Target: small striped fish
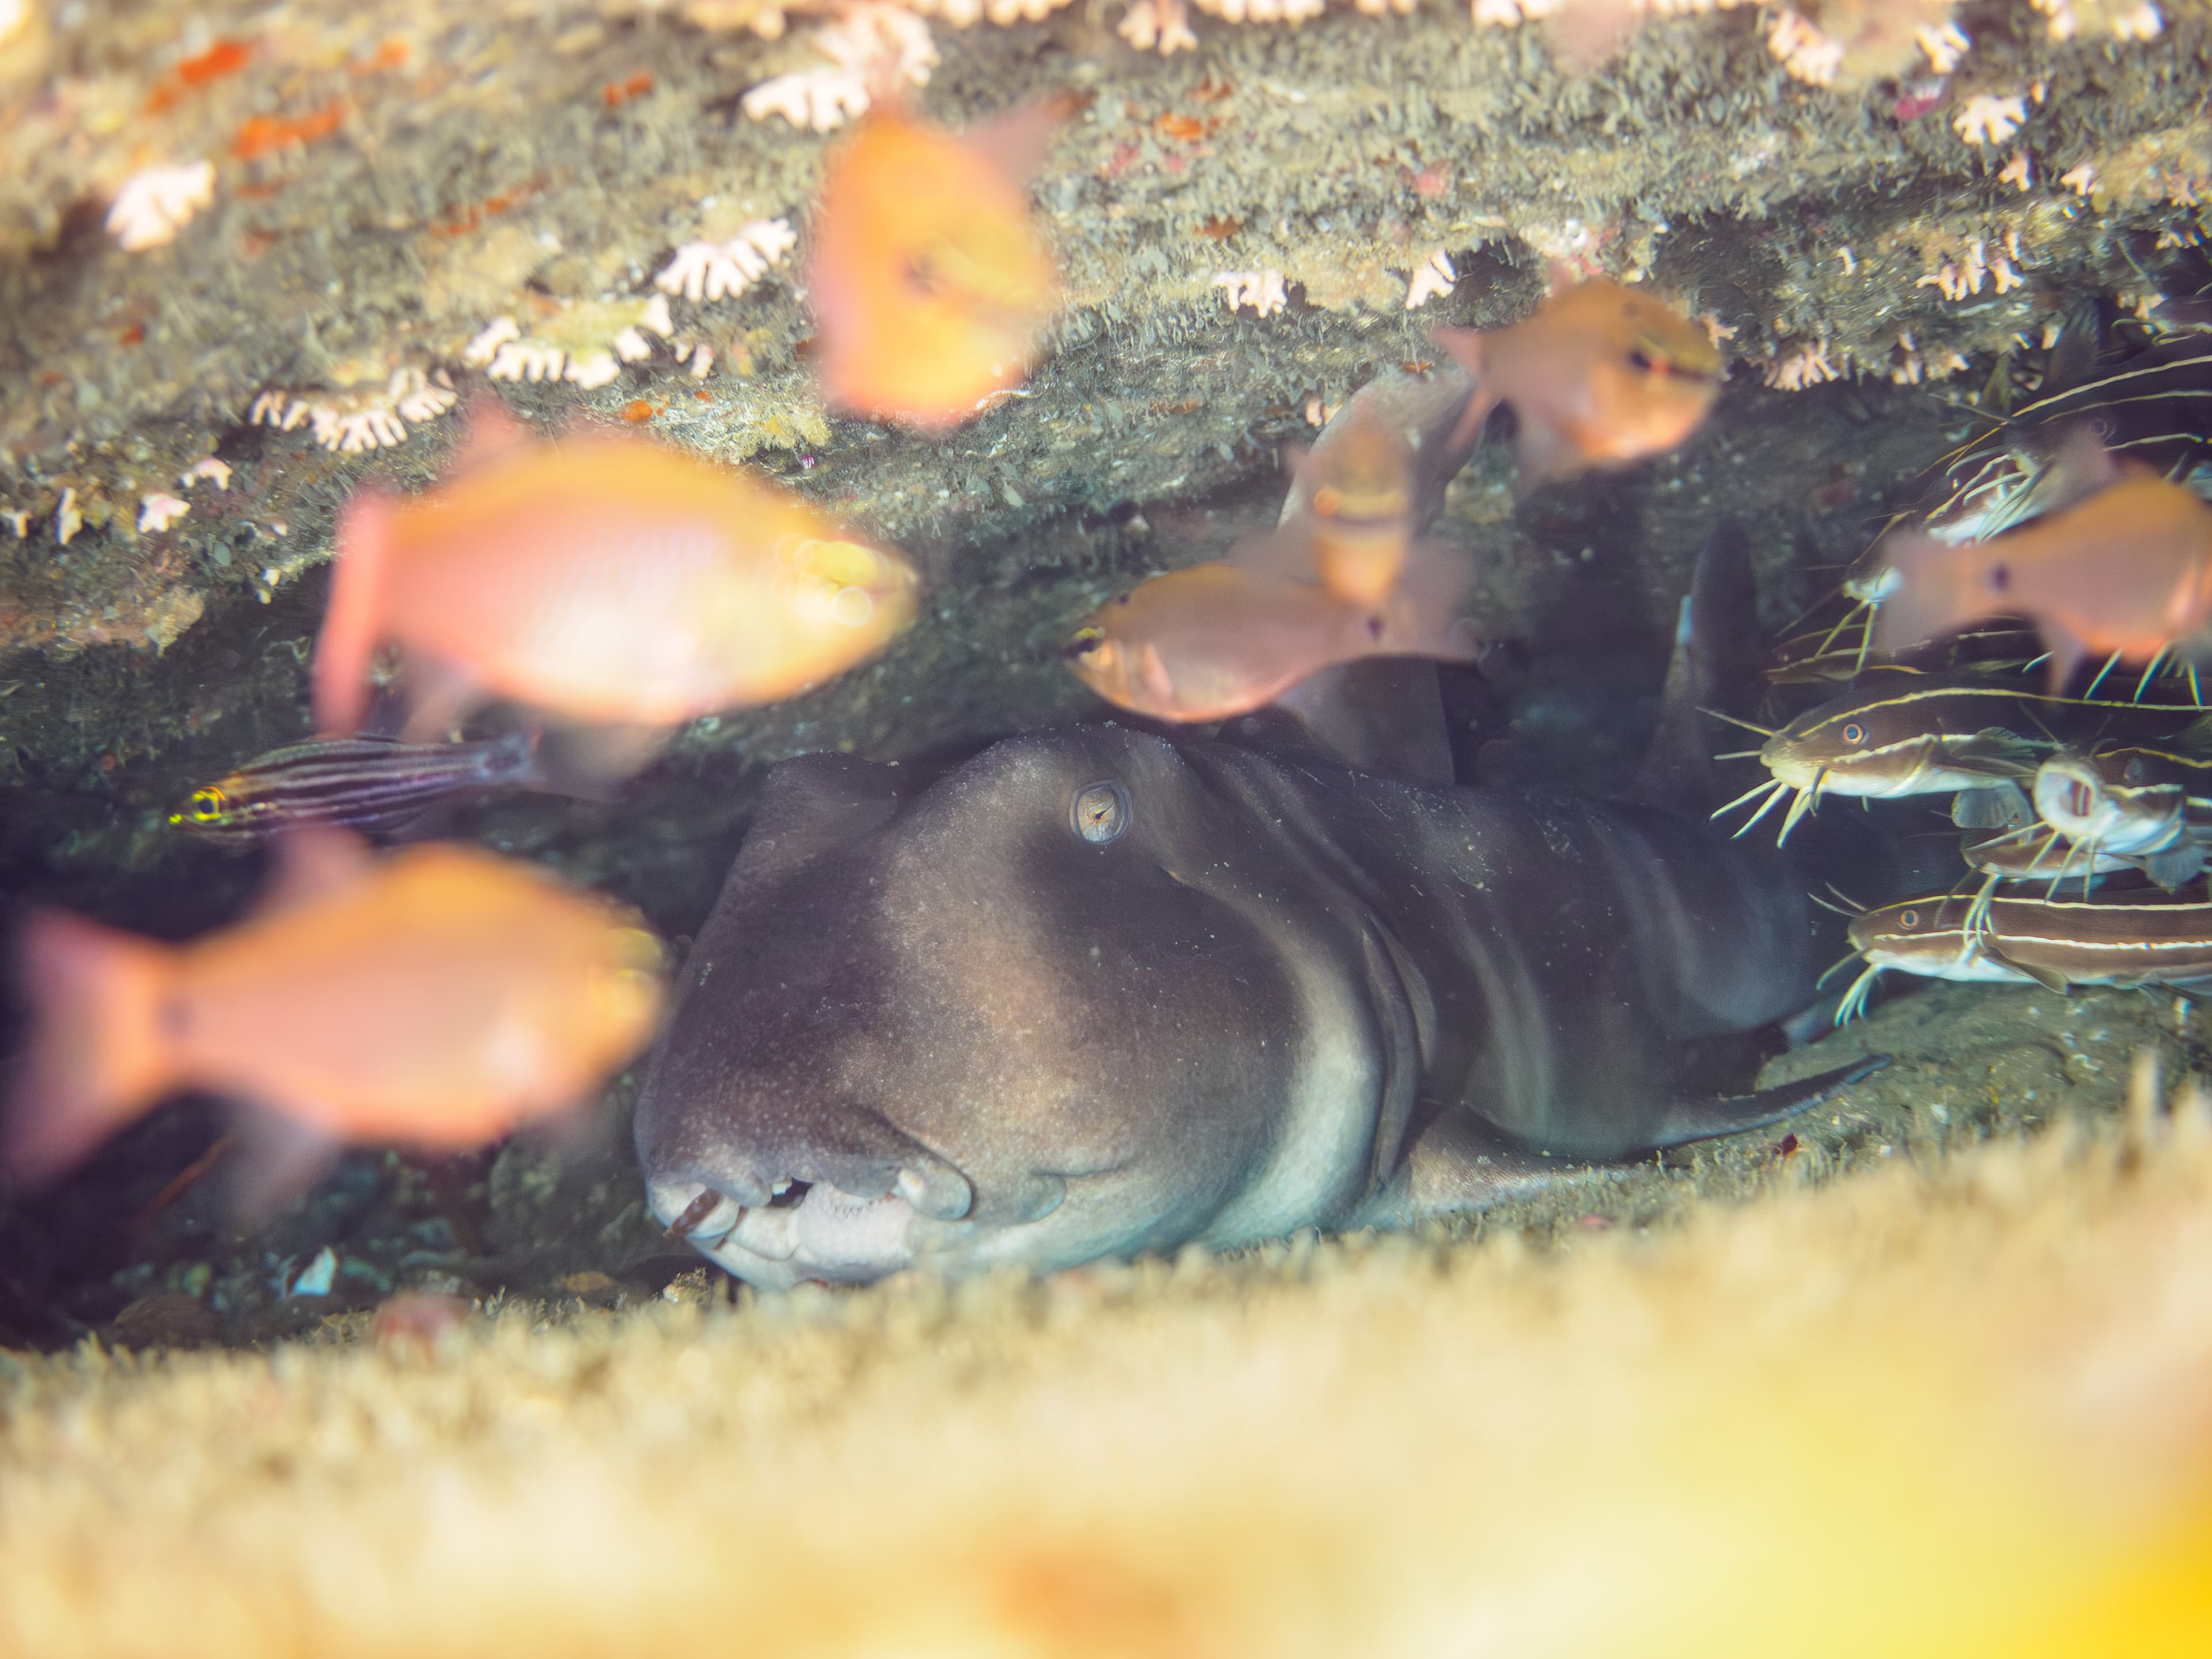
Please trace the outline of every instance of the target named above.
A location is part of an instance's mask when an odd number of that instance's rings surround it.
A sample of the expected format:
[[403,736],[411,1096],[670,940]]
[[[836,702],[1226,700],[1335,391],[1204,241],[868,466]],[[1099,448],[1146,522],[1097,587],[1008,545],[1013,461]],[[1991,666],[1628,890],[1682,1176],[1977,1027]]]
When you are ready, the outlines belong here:
[[307,823],[343,826],[372,834],[394,832],[430,807],[455,797],[489,791],[550,788],[538,759],[537,732],[523,731],[483,741],[421,744],[364,737],[311,740],[271,750],[192,793],[168,819],[170,825],[201,838],[242,848],[278,831]]

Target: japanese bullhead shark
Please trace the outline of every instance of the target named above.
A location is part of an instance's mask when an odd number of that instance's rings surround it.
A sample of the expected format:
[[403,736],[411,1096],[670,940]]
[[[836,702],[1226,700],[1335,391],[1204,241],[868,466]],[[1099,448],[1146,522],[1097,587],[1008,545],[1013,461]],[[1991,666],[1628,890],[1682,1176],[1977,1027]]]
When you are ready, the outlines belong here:
[[1102,724],[1018,735],[919,787],[899,769],[826,755],[782,763],[696,948],[639,1099],[635,1137],[653,1213],[732,1273],[762,1287],[869,1279],[924,1261],[956,1274],[1011,1265],[1038,1271],[1198,1242],[1216,1247],[1485,1205],[1581,1159],[1610,1160],[1771,1121],[1826,1094],[1856,1071],[1738,1099],[1686,1101],[1674,1088],[1683,1040],[1762,1026],[1812,1000],[1814,932],[1797,884],[1774,854],[1726,842],[1663,808],[1413,783],[1327,759],[1285,716],[1261,715],[1203,742]]

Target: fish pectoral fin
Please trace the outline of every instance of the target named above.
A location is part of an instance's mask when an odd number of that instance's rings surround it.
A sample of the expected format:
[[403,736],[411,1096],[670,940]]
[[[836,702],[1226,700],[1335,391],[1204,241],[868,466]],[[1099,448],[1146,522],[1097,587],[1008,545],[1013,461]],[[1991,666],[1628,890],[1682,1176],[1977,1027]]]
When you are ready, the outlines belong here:
[[375,861],[368,842],[351,831],[312,823],[288,828],[272,837],[275,856],[272,876],[254,900],[253,915],[263,916],[277,914],[321,900],[363,878]]
[[246,1231],[256,1231],[316,1186],[335,1165],[343,1150],[341,1143],[298,1114],[269,1104],[241,1104],[236,1110],[233,1130],[234,1154],[227,1183],[228,1205],[234,1224]]
[[1969,830],[1996,830],[2013,828],[2033,822],[2024,793],[2016,781],[2007,780],[1960,792],[1954,799],[1951,812],[1952,822],[1959,828]]
[[1872,1054],[1850,1064],[1747,1095],[1675,1102],[1651,1144],[1653,1151],[1765,1127],[1828,1101],[1842,1090],[1889,1066],[1892,1058],[1886,1054]]
[[2063,995],[2070,992],[2070,982],[2052,969],[2021,960],[2005,952],[1999,944],[1984,944],[1982,953],[2003,966],[2021,974],[2045,989]]
[[2201,872],[2204,868],[2205,849],[2196,842],[2186,842],[2138,860],[2139,866],[2153,882],[2168,892],[2175,891]]

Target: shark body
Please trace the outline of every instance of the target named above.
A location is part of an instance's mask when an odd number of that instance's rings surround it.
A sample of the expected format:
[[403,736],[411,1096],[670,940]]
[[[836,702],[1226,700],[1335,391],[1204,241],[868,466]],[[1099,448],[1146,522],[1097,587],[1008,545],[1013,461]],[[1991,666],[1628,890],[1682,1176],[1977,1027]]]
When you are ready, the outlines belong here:
[[694,952],[637,1109],[636,1137],[653,1211],[732,1273],[763,1286],[870,1279],[926,1260],[955,1273],[1012,1265],[1038,1270],[1199,1242],[1216,1246],[1479,1206],[1544,1177],[1565,1159],[1611,1160],[1773,1120],[1820,1097],[1838,1076],[1742,1099],[1686,1103],[1674,1088],[1684,1041],[1765,1025],[1811,1000],[1814,929],[1785,866],[1656,806],[1419,785],[1334,762],[1264,718],[1239,737],[1189,743],[1105,724],[1013,737],[919,789],[902,785],[898,769],[824,756],[784,763]]

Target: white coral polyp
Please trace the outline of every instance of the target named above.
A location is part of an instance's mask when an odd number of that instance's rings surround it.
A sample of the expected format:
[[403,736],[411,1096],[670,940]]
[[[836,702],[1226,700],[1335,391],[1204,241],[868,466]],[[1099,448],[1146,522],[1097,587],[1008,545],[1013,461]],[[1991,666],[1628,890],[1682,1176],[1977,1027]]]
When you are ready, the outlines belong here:
[[174,495],[158,492],[142,497],[137,527],[141,533],[166,531],[176,520],[186,515],[190,510],[188,503]]
[[812,42],[830,61],[830,65],[775,77],[748,91],[740,104],[747,118],[759,122],[779,113],[795,126],[825,133],[866,112],[872,102],[872,87],[926,86],[939,59],[926,21],[902,6],[863,0],[847,8],[841,21],[817,30]]
[[1139,51],[1158,50],[1164,58],[1179,50],[1195,50],[1198,41],[1188,21],[1187,0],[1134,0],[1115,30],[1119,35]]
[[1770,54],[1783,64],[1785,72],[1801,82],[1826,87],[1833,84],[1844,57],[1844,47],[1795,10],[1784,9],[1778,13],[1769,27],[1767,44]]
[[1445,251],[1439,250],[1412,276],[1404,307],[1408,310],[1418,308],[1432,297],[1449,295],[1453,291],[1457,275]]
[[2026,101],[2022,96],[1981,94],[1970,98],[1952,122],[1964,142],[1976,146],[1984,143],[2001,143],[2012,137],[2027,118]]
[[214,163],[204,160],[191,163],[149,167],[128,179],[112,203],[104,224],[125,252],[138,252],[169,243],[199,210],[212,204],[214,185]]
[[678,248],[672,260],[654,279],[656,288],[669,295],[679,293],[696,304],[739,295],[783,260],[798,240],[786,219],[750,222],[724,245],[695,241]]
[[266,391],[258,396],[249,409],[248,424],[264,424],[287,431],[307,425],[319,447],[344,453],[365,453],[404,443],[410,434],[410,422],[417,426],[450,411],[459,398],[441,369],[427,375],[421,369],[410,368],[394,372],[380,397],[355,397],[343,404],[304,398],[283,391]]
[[515,339],[500,344],[493,355],[486,371],[489,379],[536,382],[562,379],[568,356],[561,347],[528,339]]
[[1264,269],[1243,271],[1225,271],[1217,274],[1211,285],[1224,289],[1227,306],[1232,311],[1249,306],[1262,319],[1286,308],[1285,278],[1279,271]]

